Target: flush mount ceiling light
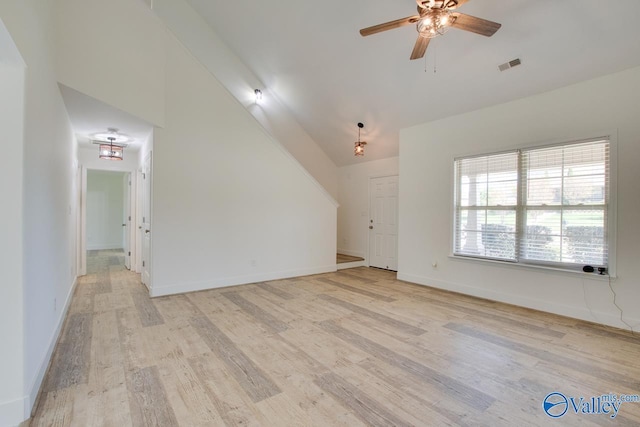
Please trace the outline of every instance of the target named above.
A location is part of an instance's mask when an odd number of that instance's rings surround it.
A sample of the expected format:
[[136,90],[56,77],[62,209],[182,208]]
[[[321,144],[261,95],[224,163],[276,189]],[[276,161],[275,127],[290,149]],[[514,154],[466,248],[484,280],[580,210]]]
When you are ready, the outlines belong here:
[[118,133],[118,129],[112,128],[108,128],[107,132],[94,134],[93,137],[96,138],[93,142],[95,144],[99,144],[99,158],[107,160],[123,160],[123,149],[128,145],[125,143],[129,141],[129,137]]
[[364,146],[368,143],[360,140],[360,132],[364,125],[363,123],[359,122],[358,124],[357,122],[358,130],[358,140],[355,144],[354,153],[355,156],[364,156]]

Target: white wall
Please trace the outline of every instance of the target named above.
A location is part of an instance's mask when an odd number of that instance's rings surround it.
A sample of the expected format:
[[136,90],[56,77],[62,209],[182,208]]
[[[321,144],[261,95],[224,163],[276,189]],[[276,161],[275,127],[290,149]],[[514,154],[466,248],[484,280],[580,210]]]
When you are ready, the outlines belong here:
[[[0,16],[16,44],[26,64],[24,109],[22,217],[23,269],[22,291],[24,300],[24,316],[13,320],[14,329],[19,333],[22,321],[24,330],[23,389],[17,398],[23,402],[22,419],[12,420],[7,424],[16,424],[28,417],[52,352],[75,281],[75,241],[76,197],[75,176],[77,167],[76,144],[56,81],[53,65],[53,0],[7,0],[0,3]],[[12,368],[20,371],[20,365]]]
[[24,64],[4,24],[0,21],[0,92],[0,126],[3,136],[3,154],[0,158],[0,189],[2,196],[2,207],[0,211],[0,221],[3,225],[0,229],[0,270],[2,274],[2,281],[0,287],[0,340],[3,344],[2,360],[0,370],[0,425],[10,425],[21,421],[24,413],[24,323],[20,320],[24,318],[22,213],[23,175],[23,148]]
[[[74,89],[143,119],[160,127],[164,126],[165,108],[164,80],[166,61],[163,43],[163,32],[170,30],[221,83],[250,111],[269,133],[285,147],[333,197],[337,198],[337,167],[294,119],[292,115],[226,46],[200,16],[183,0],[153,0],[153,14],[142,1],[120,0],[59,0],[57,10],[58,15],[57,44],[65,48],[59,50],[56,61],[60,82]],[[260,87],[266,95],[261,107],[254,105],[253,90]]]
[[399,157],[385,159],[361,163],[355,165],[345,166],[338,169],[338,181],[339,187],[338,200],[339,204],[338,213],[337,231],[338,252],[349,255],[363,257],[368,262],[369,188],[369,178],[376,177],[398,175]]
[[[216,78],[260,123],[269,133],[291,153],[294,157],[325,189],[333,198],[337,199],[338,186],[337,181],[337,167],[320,147],[297,122],[290,111],[277,99],[276,95],[257,78],[224,43],[210,26],[183,0],[153,0],[153,12],[157,14],[180,41]],[[260,105],[255,103],[254,89],[261,89],[264,95]]]
[[56,10],[57,16],[56,41],[58,46],[64,47],[56,51],[56,64],[60,83],[129,113],[157,126],[162,126],[164,122],[164,72],[165,60],[162,39],[164,32],[163,25],[148,10],[143,2],[128,0],[57,0]]
[[123,233],[124,198],[123,177],[125,173],[93,170],[88,170],[87,175],[86,224],[87,250],[124,248]]
[[[499,264],[450,258],[452,217],[453,158],[460,155],[496,151],[508,148],[601,135],[605,132],[617,132],[618,149],[617,228],[617,278],[611,282],[627,322],[636,327],[640,326],[640,287],[636,268],[640,253],[639,191],[640,165],[640,67],[539,95],[402,130],[400,146],[400,203],[399,278],[410,281],[624,328],[607,282],[588,275],[537,270]],[[438,268],[431,267],[435,260]]]
[[293,158],[262,129],[260,125],[187,51],[170,33],[166,36],[167,72],[166,127],[154,131],[153,175],[152,258],[153,295],[158,295],[287,277],[335,270],[336,226],[336,204]]
[[[247,110],[173,35],[141,2],[86,0],[58,0],[58,13],[60,64],[60,78],[64,84],[159,125],[150,104],[163,106],[163,125],[154,130],[153,151],[152,246],[152,294],[157,295],[325,271],[335,270],[336,228],[336,204],[326,190],[277,142],[273,139]],[[135,66],[147,73],[102,73],[90,78],[85,76],[114,51],[125,49],[120,55],[133,55],[139,50],[155,52],[148,63]],[[154,96],[136,101],[138,108],[135,112],[124,91],[134,92],[136,97],[146,98],[146,92],[135,88],[147,78],[155,82],[159,77],[164,83],[161,100]],[[114,16],[126,16],[127,26],[113,37],[75,27],[77,21],[90,20],[98,29],[114,23]],[[115,95],[110,98],[102,90],[98,85],[113,89]],[[77,38],[84,38],[82,42],[91,53],[79,48]],[[162,64],[155,63],[162,56]]]

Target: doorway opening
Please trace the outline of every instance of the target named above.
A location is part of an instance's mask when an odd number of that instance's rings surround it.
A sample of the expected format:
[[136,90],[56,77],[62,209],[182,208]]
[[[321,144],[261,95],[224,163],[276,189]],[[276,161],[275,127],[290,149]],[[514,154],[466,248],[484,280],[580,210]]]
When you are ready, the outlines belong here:
[[130,173],[100,170],[87,170],[86,177],[85,210],[86,274],[96,273],[108,265],[120,265],[130,269],[131,245],[131,196]]

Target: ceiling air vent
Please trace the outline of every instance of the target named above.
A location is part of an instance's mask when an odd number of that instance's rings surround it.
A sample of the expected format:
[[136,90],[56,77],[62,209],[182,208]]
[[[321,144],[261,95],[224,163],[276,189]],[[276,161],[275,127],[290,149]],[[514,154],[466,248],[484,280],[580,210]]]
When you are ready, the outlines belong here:
[[510,61],[500,65],[498,67],[500,71],[504,71],[519,65],[521,65],[521,60],[518,58],[517,58]]

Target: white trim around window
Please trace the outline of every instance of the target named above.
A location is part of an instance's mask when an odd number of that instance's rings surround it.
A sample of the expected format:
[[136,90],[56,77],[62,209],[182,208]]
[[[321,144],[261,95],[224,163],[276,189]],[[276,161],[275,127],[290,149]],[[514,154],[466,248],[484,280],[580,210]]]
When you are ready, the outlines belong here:
[[597,137],[524,147],[498,152],[462,156],[454,158],[453,218],[451,256],[455,258],[507,263],[511,265],[583,273],[583,266],[592,266],[598,275],[598,268],[604,268],[608,277],[615,277],[617,158],[616,132],[611,132]]

